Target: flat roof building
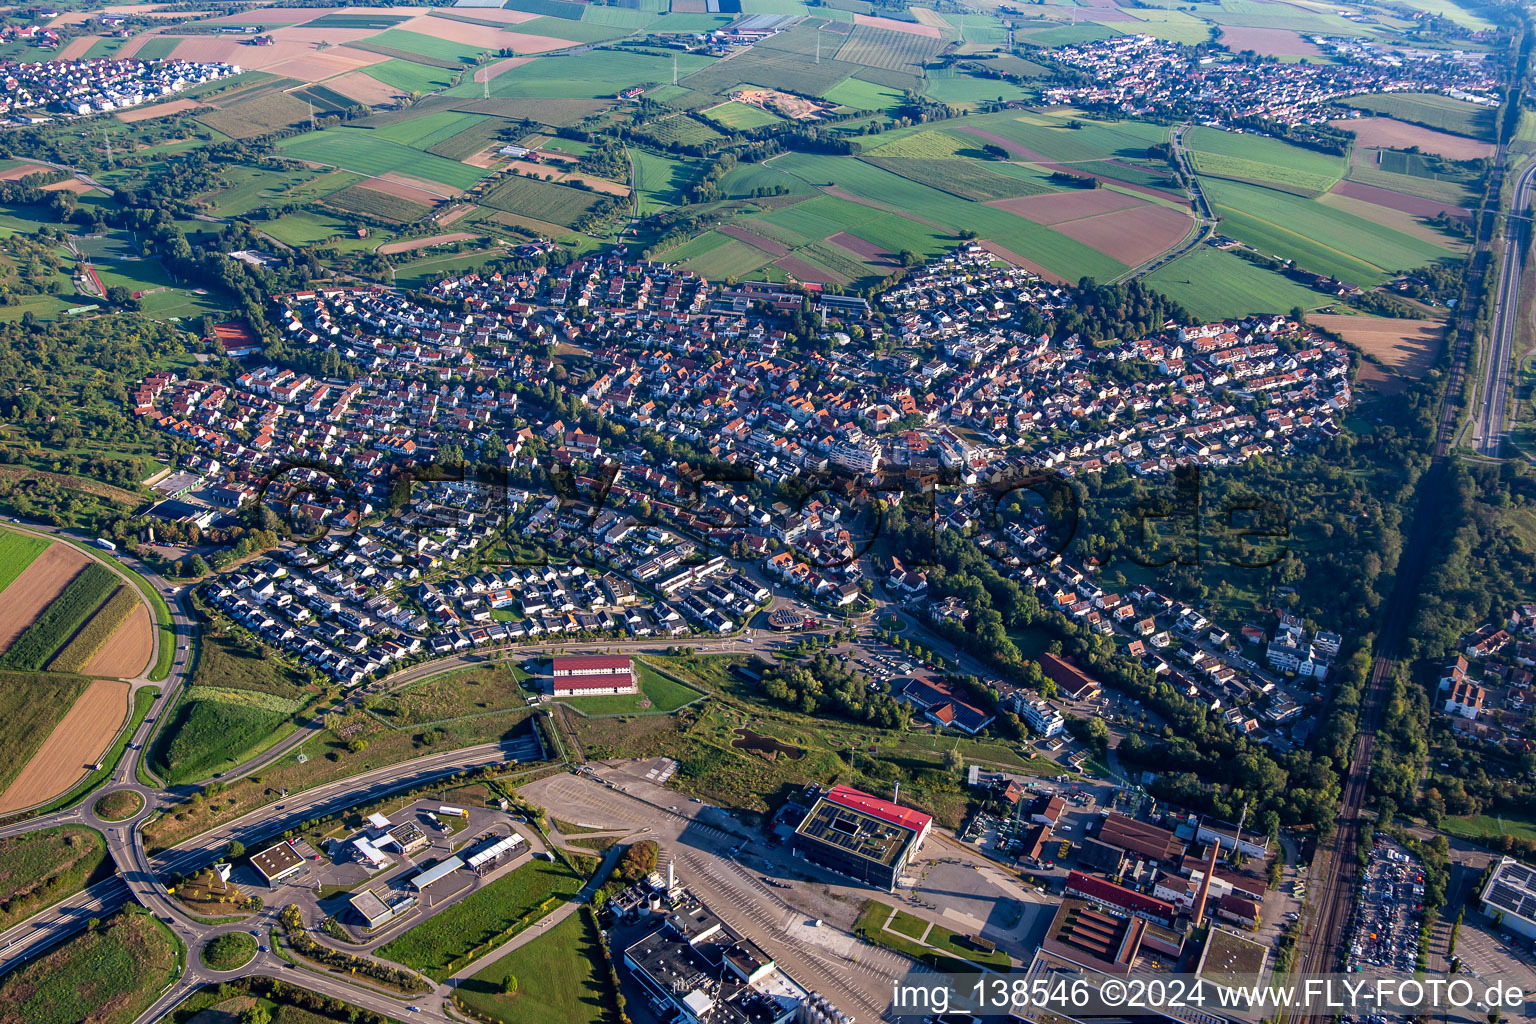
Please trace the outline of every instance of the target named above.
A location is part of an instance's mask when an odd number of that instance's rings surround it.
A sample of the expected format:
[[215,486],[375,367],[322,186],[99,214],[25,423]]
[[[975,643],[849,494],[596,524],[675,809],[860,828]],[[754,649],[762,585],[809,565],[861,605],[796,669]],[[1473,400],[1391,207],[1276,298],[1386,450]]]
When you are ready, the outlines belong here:
[[349,901],[350,905],[365,921],[370,928],[376,928],[401,915],[417,905],[418,899],[414,894],[400,894],[394,898],[392,902],[388,902],[376,892],[371,890],[365,890],[353,895]]
[[793,843],[796,854],[818,865],[888,891],[894,888],[931,828],[931,816],[840,784],[820,795],[796,830]]
[[402,854],[409,855],[430,844],[430,839],[415,821],[406,821],[389,827],[385,836],[376,842],[393,844]]
[[261,851],[250,858],[251,863],[269,887],[274,887],[284,879],[298,873],[305,868],[305,860],[293,847],[290,842],[285,841]]
[[419,891],[423,891],[431,885],[443,879],[464,866],[464,862],[459,856],[453,856],[421,872],[411,879],[411,885]]
[[1483,908],[1491,915],[1496,913],[1502,915],[1501,927],[1528,938],[1536,937],[1536,870],[1509,857],[1504,857],[1495,868],[1482,892]]

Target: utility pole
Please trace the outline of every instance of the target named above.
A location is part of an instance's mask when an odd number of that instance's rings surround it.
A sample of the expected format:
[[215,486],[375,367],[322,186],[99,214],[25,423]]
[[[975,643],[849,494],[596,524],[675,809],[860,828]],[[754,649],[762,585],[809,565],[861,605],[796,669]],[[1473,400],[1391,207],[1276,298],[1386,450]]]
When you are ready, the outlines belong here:
[[674,52],[672,64],[673,64],[672,71],[672,85],[677,86],[678,73],[677,56]]
[[309,110],[309,118],[312,130],[316,127],[315,118],[312,101],[307,101]]

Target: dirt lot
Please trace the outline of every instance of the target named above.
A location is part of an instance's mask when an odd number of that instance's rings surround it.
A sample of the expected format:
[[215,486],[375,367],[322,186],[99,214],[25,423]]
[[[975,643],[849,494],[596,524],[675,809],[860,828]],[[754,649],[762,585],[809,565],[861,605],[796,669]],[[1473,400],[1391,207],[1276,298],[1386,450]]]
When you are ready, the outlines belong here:
[[731,99],[759,107],[788,118],[797,119],[811,119],[817,117],[828,105],[790,94],[768,89],[739,90]]
[[413,251],[442,244],[475,239],[480,236],[471,233],[461,232],[451,233],[389,243],[380,246],[378,252],[386,254],[390,254]]
[[1359,146],[1404,149],[1416,146],[1423,152],[1436,154],[1455,160],[1468,160],[1490,156],[1495,151],[1492,144],[1415,125],[1385,117],[1367,117],[1338,119],[1328,122],[1330,126],[1355,133]]
[[1383,393],[1391,394],[1401,391],[1409,380],[1418,379],[1433,362],[1443,341],[1444,325],[1441,321],[1416,320],[1338,315],[1311,315],[1308,321],[1337,334],[1369,355],[1378,358],[1383,366],[1367,361],[1362,363],[1360,379]]
[[69,544],[56,542],[51,545],[20,574],[0,595],[0,653],[4,652],[87,564],[88,558]]
[[108,748],[127,714],[130,685],[121,681],[97,680],[85,690],[11,784],[0,796],[0,814],[38,804],[66,791],[86,774]]
[[181,98],[162,103],[148,104],[116,113],[115,115],[119,120],[130,123],[173,114],[203,106],[199,101],[187,98]]
[[146,668],[154,651],[154,628],[148,607],[141,603],[114,632],[84,667],[82,674],[118,678],[130,678],[136,676]]
[[1317,46],[1294,31],[1285,29],[1241,27],[1223,27],[1219,41],[1233,51],[1251,50],[1263,56],[1318,56],[1322,53]]
[[472,205],[467,204],[454,207],[439,215],[436,220],[440,226],[448,226],[467,215],[476,208]]

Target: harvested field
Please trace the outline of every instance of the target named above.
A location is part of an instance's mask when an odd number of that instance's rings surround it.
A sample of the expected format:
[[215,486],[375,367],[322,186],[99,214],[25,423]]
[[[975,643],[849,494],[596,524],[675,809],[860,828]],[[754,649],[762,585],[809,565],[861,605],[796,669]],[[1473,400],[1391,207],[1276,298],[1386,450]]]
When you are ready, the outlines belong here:
[[[278,29],[273,34],[275,41],[271,46],[254,47],[244,44],[238,37],[212,36],[185,37],[171,54],[174,58],[196,61],[224,61],[257,70],[277,70],[273,72],[312,82],[381,62],[387,58],[381,55],[337,44],[323,50],[318,49],[321,34],[314,30]],[[300,33],[297,38],[289,33]]]
[[775,257],[786,256],[790,251],[788,247],[754,232],[747,228],[737,225],[725,225],[718,228],[721,233],[742,241]]
[[1128,210],[1144,204],[1139,200],[1119,192],[1106,189],[1084,189],[1059,193],[1048,193],[994,201],[985,204],[1042,224],[1051,226],[1065,222],[1113,212]]
[[96,680],[86,689],[14,780],[0,796],[0,813],[7,813],[37,804],[65,792],[87,773],[110,745],[127,714],[131,687],[128,683],[112,680]]
[[154,626],[147,606],[140,602],[138,606],[85,666],[84,674],[117,678],[131,678],[144,670],[153,654]]
[[835,283],[843,286],[849,283],[848,279],[793,256],[787,256],[775,261],[775,265],[802,282]]
[[1190,217],[1178,211],[1154,204],[1145,204],[1138,209],[1124,210],[1057,224],[1054,230],[1133,267],[1164,253],[1179,244],[1188,235],[1192,222]]
[[1417,217],[1433,217],[1443,211],[1453,216],[1465,217],[1470,215],[1470,211],[1465,207],[1432,199],[1415,196],[1389,189],[1348,180],[1341,180],[1330,191],[1335,194],[1389,208]]
[[462,189],[396,172],[390,172],[379,178],[368,179],[364,186],[416,202],[420,202],[435,206],[443,200],[455,198],[463,193]]
[[1340,336],[1369,356],[1374,356],[1383,365],[1362,361],[1360,379],[1384,394],[1397,394],[1411,381],[1419,379],[1433,363],[1443,341],[1444,326],[1443,322],[1373,317],[1313,314],[1308,321]]
[[[533,60],[533,57],[508,57],[485,67],[477,69],[473,76],[473,82],[480,83],[490,81],[504,73]],[[511,13],[522,13],[520,12],[507,12]]]
[[506,30],[428,15],[418,15],[396,26],[396,30],[404,30],[459,44],[478,47],[485,50],[499,50],[513,44],[505,40],[514,35]]
[[88,50],[103,37],[94,35],[76,37],[55,55],[54,60],[65,61],[72,61],[83,57]]
[[24,163],[17,166],[0,171],[0,181],[14,181],[31,174],[44,173],[50,173],[53,169],[43,165],[28,163]]
[[462,241],[468,241],[480,237],[475,234],[464,232],[456,232],[396,242],[387,243],[379,247],[378,252],[385,254],[390,254],[413,251],[438,245]]
[[436,219],[436,223],[440,226],[447,226],[452,224],[467,215],[476,208],[472,205],[467,204],[454,207],[439,215]]
[[68,544],[56,542],[35,559],[0,595],[0,652],[4,652],[32,623],[90,561],[87,556]]
[[923,36],[935,39],[941,38],[942,32],[940,28],[936,26],[860,14],[855,14],[854,23],[858,25]]
[[472,18],[476,21],[493,21],[508,24],[518,24],[537,19],[540,15],[527,12],[502,8],[458,8],[456,12]]
[[1058,284],[1071,284],[1067,279],[1055,273],[1009,249],[989,240],[978,238],[978,243],[989,252],[1008,263],[1025,269],[1037,275],[1043,280]]
[[1328,122],[1330,126],[1354,133],[1360,146],[1396,149],[1407,149],[1416,146],[1422,152],[1435,154],[1456,160],[1468,160],[1486,157],[1493,154],[1495,147],[1490,143],[1435,130],[1386,117],[1367,117],[1355,119],[1338,119]]
[[74,177],[66,180],[43,186],[43,191],[71,191],[77,194],[84,194],[95,190],[93,186]]
[[149,104],[119,112],[115,115],[119,120],[129,123],[170,115],[197,108],[204,105],[199,101],[187,98],[182,98],[161,103]]
[[853,255],[862,262],[892,268],[899,266],[898,256],[871,242],[845,232],[840,232],[824,239],[829,243]]
[[353,71],[325,80],[325,86],[340,94],[365,105],[373,106],[395,103],[403,94],[398,90],[375,79],[361,71]]
[[1457,249],[1463,245],[1462,241],[1449,239],[1426,222],[1398,210],[1334,192],[1330,192],[1318,198],[1318,202],[1327,207],[1360,217],[1389,229],[1438,245],[1447,245]]
[[[294,58],[266,66],[266,70],[270,73],[298,79],[307,82],[319,82],[340,74],[358,69],[361,64],[332,50],[321,54],[313,54]],[[364,51],[349,50],[350,54],[359,54]]]
[[1321,56],[1321,51],[1317,46],[1293,30],[1276,28],[1227,27],[1222,29],[1219,41],[1233,51],[1251,50],[1263,56]]

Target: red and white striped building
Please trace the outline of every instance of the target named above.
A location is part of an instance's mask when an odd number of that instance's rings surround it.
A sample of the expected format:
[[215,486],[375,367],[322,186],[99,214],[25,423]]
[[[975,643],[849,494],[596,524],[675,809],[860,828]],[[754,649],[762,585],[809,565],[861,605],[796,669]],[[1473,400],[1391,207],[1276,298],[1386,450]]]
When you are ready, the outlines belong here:
[[551,659],[552,693],[555,697],[631,694],[639,691],[631,660],[628,656],[604,656],[555,657]]

